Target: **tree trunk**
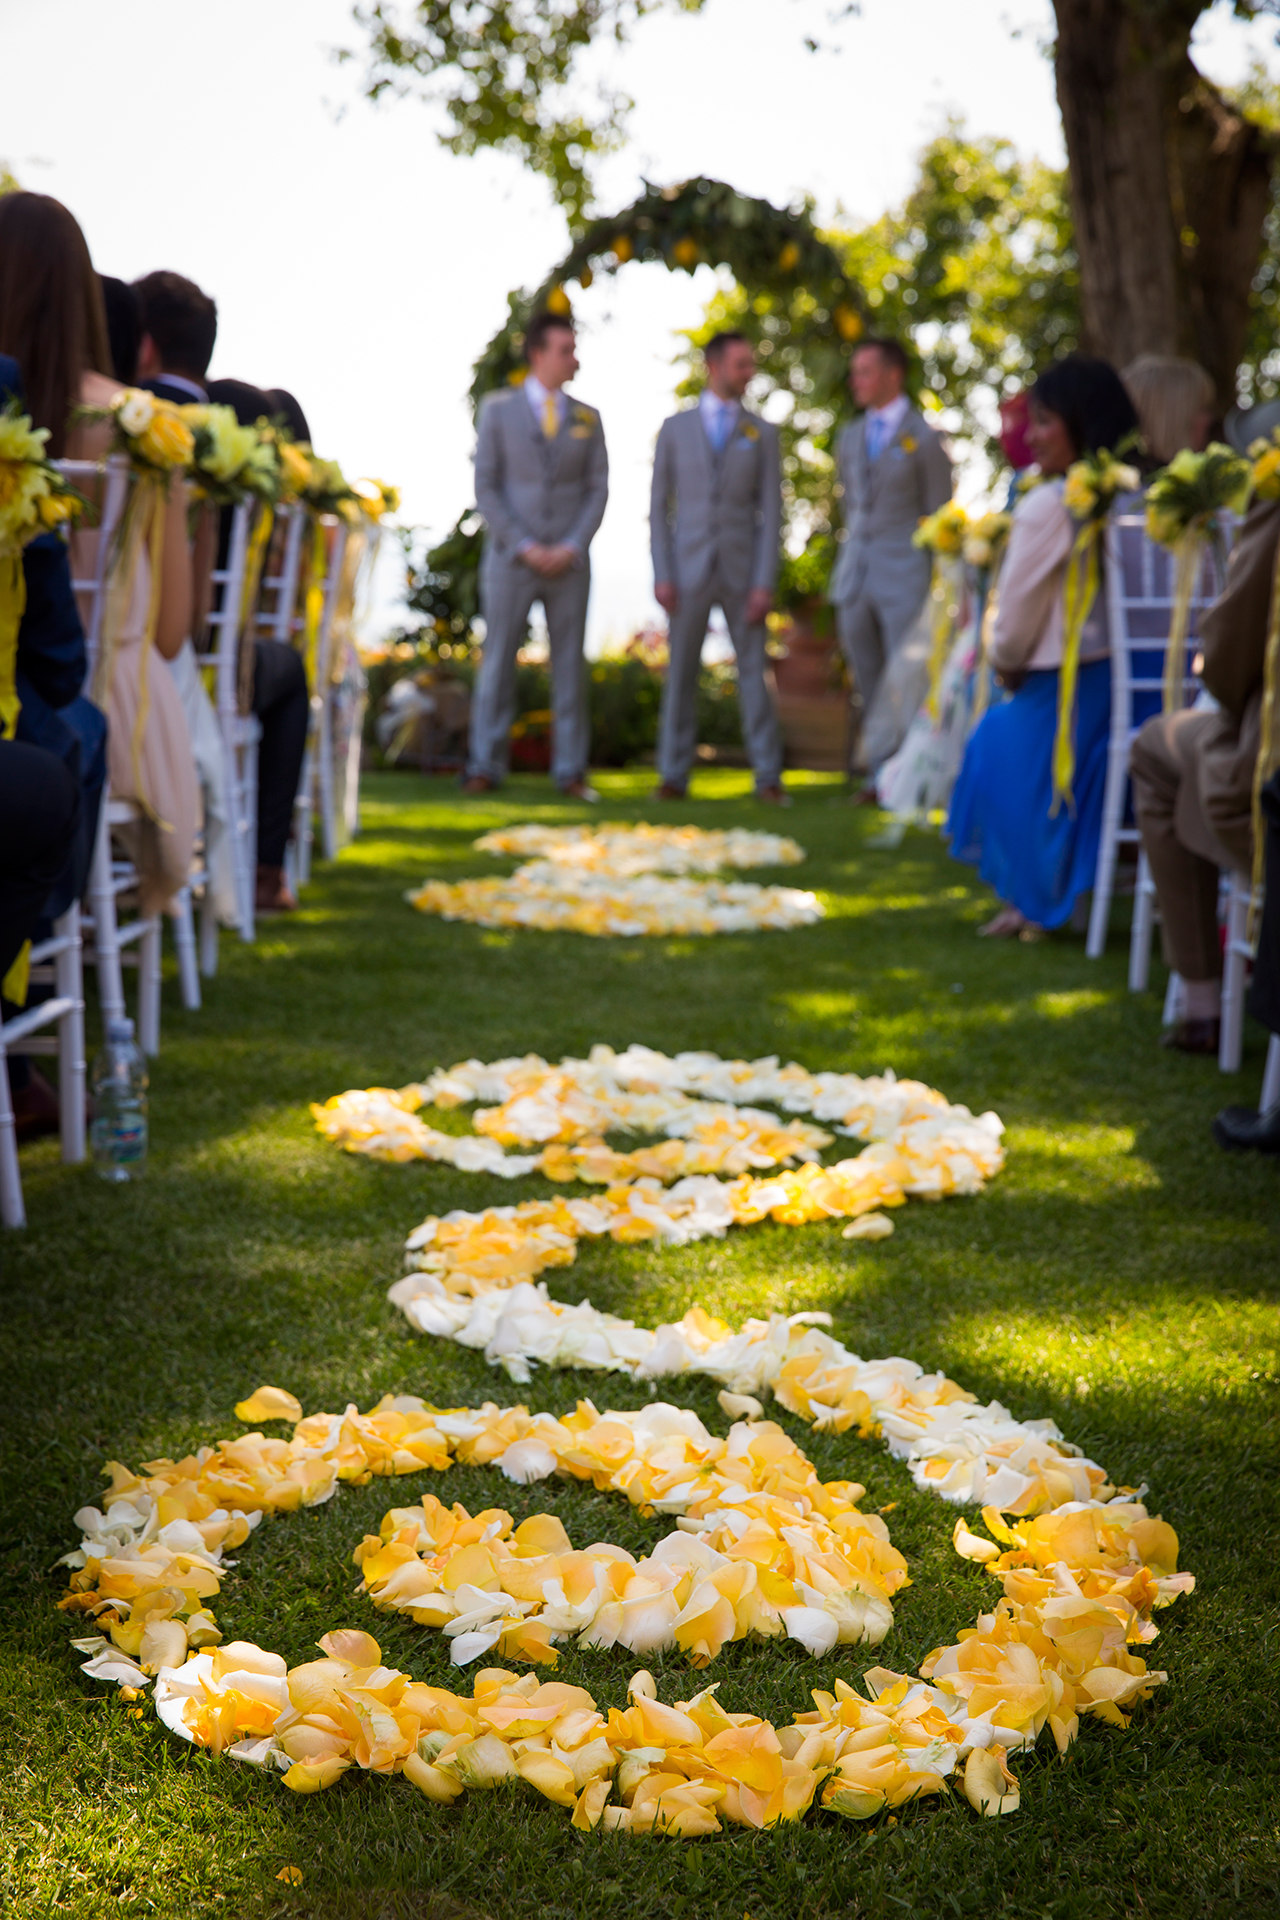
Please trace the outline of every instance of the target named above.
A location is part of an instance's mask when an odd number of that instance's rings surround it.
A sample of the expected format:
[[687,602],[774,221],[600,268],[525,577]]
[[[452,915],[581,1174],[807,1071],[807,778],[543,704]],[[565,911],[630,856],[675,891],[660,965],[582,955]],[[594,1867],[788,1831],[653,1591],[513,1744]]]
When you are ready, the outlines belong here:
[[1203,6],[1191,0],[1054,0],[1058,29],[1054,71],[1068,154],[1086,346],[1122,367],[1140,353],[1182,354],[1199,360],[1214,378],[1220,411],[1232,405],[1248,321],[1249,294],[1262,249],[1264,221],[1270,204],[1274,140],[1230,105],[1196,70],[1189,56],[1190,34]]

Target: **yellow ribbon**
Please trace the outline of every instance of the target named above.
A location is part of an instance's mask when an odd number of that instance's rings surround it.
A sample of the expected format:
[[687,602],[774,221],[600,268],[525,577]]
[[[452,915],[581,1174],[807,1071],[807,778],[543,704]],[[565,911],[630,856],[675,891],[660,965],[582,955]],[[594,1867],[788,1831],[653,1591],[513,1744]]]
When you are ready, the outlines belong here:
[[1185,658],[1191,606],[1205,541],[1205,531],[1193,523],[1181,535],[1175,546],[1175,582],[1169,635],[1165,655],[1163,682],[1163,712],[1167,714],[1181,710],[1185,703],[1186,664]]
[[939,724],[941,686],[951,642],[955,631],[959,610],[959,597],[955,563],[938,554],[934,562],[931,585],[931,641],[927,706],[930,718],[935,727]]
[[20,706],[16,688],[16,671],[19,634],[26,603],[25,576],[20,552],[0,557],[0,739],[10,740],[14,738]]
[[1257,919],[1261,908],[1265,877],[1265,834],[1261,800],[1262,790],[1280,758],[1280,744],[1277,740],[1277,707],[1280,703],[1277,682],[1280,677],[1280,552],[1279,548],[1274,569],[1264,661],[1260,735],[1252,792],[1253,863],[1251,881],[1251,896],[1246,938],[1251,948],[1255,945]]
[[309,691],[314,695],[317,689],[319,634],[324,602],[324,587],[327,557],[325,531],[319,516],[314,516],[312,534],[307,560],[304,593],[304,637],[303,652]]
[[107,706],[120,632],[131,610],[139,560],[145,546],[150,558],[149,595],[139,663],[138,705],[131,737],[131,758],[135,800],[162,832],[174,829],[162,819],[144,790],[141,763],[142,742],[150,707],[149,659],[158,620],[162,583],[167,484],[160,476],[140,475],[136,480],[123,515],[116,553],[110,567],[93,695],[96,705]]
[[1054,817],[1065,800],[1069,812],[1074,814],[1073,782],[1075,767],[1076,692],[1082,634],[1097,595],[1100,575],[1098,547],[1105,521],[1093,518],[1080,527],[1069,557],[1064,592],[1064,626],[1062,659],[1059,675],[1057,723],[1052,762],[1053,788],[1050,817]]
[[27,940],[23,944],[0,985],[0,997],[17,1007],[25,1006],[29,984],[31,941]]

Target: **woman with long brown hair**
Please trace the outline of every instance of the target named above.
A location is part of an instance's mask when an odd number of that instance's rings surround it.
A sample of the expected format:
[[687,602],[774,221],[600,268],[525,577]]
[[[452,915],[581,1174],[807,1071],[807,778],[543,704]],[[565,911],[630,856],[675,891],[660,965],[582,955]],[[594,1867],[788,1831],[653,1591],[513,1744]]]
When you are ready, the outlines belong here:
[[[135,802],[140,823],[129,831],[129,850],[138,868],[142,911],[156,912],[187,882],[197,821],[198,792],[192,752],[181,701],[167,665],[181,647],[191,622],[191,569],[187,542],[185,484],[177,474],[169,484],[154,631],[147,647],[152,598],[151,561],[146,551],[139,551],[130,599],[111,647],[109,682],[102,694],[109,721],[108,760],[111,796]],[[101,288],[82,232],[70,211],[50,196],[18,192],[0,196],[0,351],[19,361],[26,409],[36,426],[48,428],[50,457],[100,461],[110,449],[110,428],[102,423],[76,420],[77,409],[108,406],[120,388],[113,375]],[[74,572],[82,578],[92,575],[98,534],[90,528],[73,534]]]

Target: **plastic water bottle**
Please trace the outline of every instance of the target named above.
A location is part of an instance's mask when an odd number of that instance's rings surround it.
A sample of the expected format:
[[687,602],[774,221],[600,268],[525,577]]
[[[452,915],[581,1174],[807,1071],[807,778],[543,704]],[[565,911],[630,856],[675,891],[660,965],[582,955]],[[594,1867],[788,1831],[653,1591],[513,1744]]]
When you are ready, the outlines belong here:
[[118,1183],[138,1178],[144,1169],[148,1143],[147,1094],[149,1078],[144,1056],[134,1040],[134,1023],[125,1017],[108,1020],[105,1046],[95,1060],[90,1081],[94,1115],[89,1132],[96,1171],[105,1179]]

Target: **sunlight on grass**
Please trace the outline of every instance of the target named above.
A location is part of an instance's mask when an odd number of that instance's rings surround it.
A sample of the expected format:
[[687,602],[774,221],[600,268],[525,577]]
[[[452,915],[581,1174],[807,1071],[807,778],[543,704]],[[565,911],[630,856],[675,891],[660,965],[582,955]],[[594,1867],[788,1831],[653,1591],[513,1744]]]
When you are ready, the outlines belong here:
[[[988,897],[931,835],[909,832],[897,853],[866,848],[880,821],[846,805],[839,775],[788,776],[797,805],[782,818],[751,802],[746,769],[701,770],[679,819],[786,831],[808,850],[789,882],[827,891],[829,920],[797,934],[625,942],[476,929],[413,913],[400,896],[425,873],[502,872],[471,841],[497,824],[644,818],[652,768],[602,772],[600,809],[566,803],[544,779],[523,776],[480,805],[443,780],[380,775],[365,783],[365,833],[332,867],[319,864],[304,914],[270,923],[257,947],[226,938],[200,1013],[183,1011],[167,954],[162,1054],[152,1064],[153,1159],[141,1184],[116,1192],[59,1160],[56,1140],[21,1153],[31,1229],[3,1239],[7,1353],[0,1660],[8,1717],[0,1789],[0,1910],[18,1920],[110,1914],[259,1920],[791,1920],[980,1914],[994,1920],[1250,1920],[1280,1905],[1270,1734],[1280,1702],[1273,1647],[1280,1356],[1280,1187],[1272,1166],[1215,1152],[1206,1129],[1228,1090],[1212,1063],[1170,1058],[1158,1048],[1162,968],[1145,997],[1126,995],[1123,939],[1095,964],[1067,932],[1032,947],[975,940],[972,922]],[[386,1301],[408,1230],[428,1213],[509,1203],[554,1190],[542,1179],[497,1184],[443,1165],[386,1166],[341,1155],[315,1135],[306,1104],[352,1086],[397,1085],[466,1057],[583,1052],[597,1039],[912,1075],[1007,1121],[1008,1168],[981,1196],[896,1209],[894,1236],[874,1246],[842,1241],[839,1223],[789,1229],[770,1222],[676,1250],[588,1241],[548,1290],[653,1325],[698,1304],[728,1319],[823,1308],[855,1352],[913,1357],[1024,1418],[1048,1418],[1122,1480],[1147,1479],[1200,1584],[1161,1620],[1154,1656],[1170,1683],[1125,1731],[1090,1724],[1068,1757],[1019,1760],[1023,1807],[1013,1821],[977,1821],[962,1804],[910,1806],[867,1826],[830,1818],[683,1849],[575,1834],[556,1811],[513,1791],[436,1809],[402,1782],[355,1777],[302,1801],[256,1771],[190,1751],[80,1675],[55,1601],[75,1507],[100,1496],[102,1461],[177,1454],[237,1430],[231,1408],[265,1378],[330,1412],[404,1391],[459,1407],[490,1399],[564,1411],[588,1393],[602,1409],[666,1397],[726,1430],[711,1383],[541,1371],[516,1389],[477,1352],[415,1334]],[[375,1614],[353,1591],[352,1545],[396,1499],[439,1498],[561,1514],[576,1539],[651,1545],[657,1524],[585,1487],[519,1487],[464,1470],[342,1490],[326,1507],[263,1526],[226,1583],[225,1629],[303,1660],[333,1624],[372,1626],[393,1663],[439,1685],[457,1682],[443,1638]],[[653,1657],[662,1698],[674,1701],[711,1679],[728,1709],[789,1716],[838,1676],[855,1683],[878,1660],[907,1672],[993,1601],[994,1584],[950,1550],[955,1511],[917,1490],[878,1440],[820,1434],[771,1406],[825,1477],[862,1480],[910,1562],[912,1580],[885,1648],[841,1648],[824,1663],[777,1642],[742,1644],[700,1678],[675,1656]],[[619,1705],[635,1659],[566,1647],[556,1676]],[[1250,1028],[1241,1090],[1255,1089],[1266,1039]],[[295,1862],[306,1878],[295,1896],[275,1876]],[[459,1133],[467,1114],[423,1116]]]
[[1044,992],[1035,995],[1032,1005],[1036,1014],[1051,1018],[1065,1018],[1089,1012],[1113,1004],[1115,994],[1094,990],[1078,989],[1070,991]]

